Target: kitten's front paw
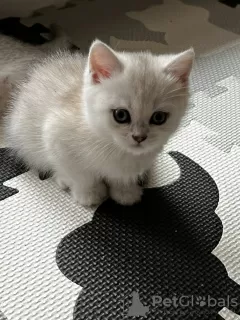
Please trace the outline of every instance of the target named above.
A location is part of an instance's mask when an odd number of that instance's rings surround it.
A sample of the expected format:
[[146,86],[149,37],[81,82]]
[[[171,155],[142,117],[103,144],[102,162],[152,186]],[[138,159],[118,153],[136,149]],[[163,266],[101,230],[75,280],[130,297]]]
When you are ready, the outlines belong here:
[[142,189],[140,186],[136,185],[135,185],[130,188],[129,186],[128,188],[113,186],[115,187],[110,188],[110,194],[111,198],[121,205],[125,205],[129,206],[139,202],[141,201],[142,193]]
[[71,193],[73,197],[73,199],[81,205],[87,207],[95,206],[101,204],[107,197],[107,189],[105,185],[106,184],[101,183],[96,186],[96,185],[91,188],[86,189],[82,188],[72,188]]

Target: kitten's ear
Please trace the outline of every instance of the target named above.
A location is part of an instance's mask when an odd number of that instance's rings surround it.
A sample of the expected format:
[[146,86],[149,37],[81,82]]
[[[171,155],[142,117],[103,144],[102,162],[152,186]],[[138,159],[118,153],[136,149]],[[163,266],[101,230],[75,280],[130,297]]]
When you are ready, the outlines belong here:
[[96,83],[100,83],[102,78],[103,79],[110,78],[113,74],[121,71],[121,64],[114,52],[113,50],[102,42],[98,40],[95,40],[90,48],[88,60],[89,68],[92,78],[93,82]]
[[183,52],[178,55],[166,66],[165,71],[170,74],[179,81],[185,86],[189,83],[188,82],[189,77],[192,67],[195,56],[194,50],[195,49],[191,48],[188,50]]

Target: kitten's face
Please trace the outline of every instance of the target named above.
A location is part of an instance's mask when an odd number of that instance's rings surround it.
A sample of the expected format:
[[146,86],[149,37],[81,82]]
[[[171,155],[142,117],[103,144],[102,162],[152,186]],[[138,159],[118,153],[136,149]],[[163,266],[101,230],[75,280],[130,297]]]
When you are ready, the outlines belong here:
[[188,101],[188,88],[172,76],[164,72],[158,57],[147,54],[120,55],[124,69],[111,76],[100,80],[95,78],[96,82],[87,84],[85,91],[85,99],[87,106],[87,114],[88,120],[92,128],[99,137],[105,139],[108,144],[114,143],[119,149],[136,155],[140,155],[146,153],[160,151],[170,136],[177,128],[186,108]]

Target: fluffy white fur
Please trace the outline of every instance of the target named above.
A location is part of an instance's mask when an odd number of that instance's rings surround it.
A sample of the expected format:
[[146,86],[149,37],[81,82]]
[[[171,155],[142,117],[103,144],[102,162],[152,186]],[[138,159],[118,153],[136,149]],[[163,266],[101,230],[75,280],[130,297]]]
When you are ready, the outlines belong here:
[[54,38],[54,40],[38,46],[35,46],[18,41],[8,36],[0,35],[0,45],[1,49],[0,54],[0,75],[2,79],[5,76],[12,80],[13,82],[26,76],[26,70],[31,66],[32,62],[40,59],[47,54],[56,50],[60,49],[69,48],[70,44],[64,32],[56,25],[51,25],[51,32]]
[[[109,195],[120,204],[130,205],[141,200],[142,190],[137,183],[138,176],[144,173],[151,167],[154,160],[168,139],[178,126],[187,106],[189,97],[188,80],[194,57],[194,53],[192,49],[177,55],[162,55],[156,56],[149,53],[122,53],[114,51],[100,41],[95,41],[91,47],[87,58],[78,53],[74,54],[63,52],[38,62],[28,75],[27,80],[21,84],[12,101],[12,108],[6,119],[6,135],[9,146],[31,167],[41,171],[52,171],[58,184],[63,188],[69,187],[75,200],[86,206],[98,204]],[[119,124],[114,119],[112,110],[118,108],[127,109],[131,116],[131,124]],[[170,114],[166,123],[161,126],[153,125],[149,123],[152,113],[158,110],[162,110]],[[148,136],[145,141],[138,143],[133,139],[132,135]]]

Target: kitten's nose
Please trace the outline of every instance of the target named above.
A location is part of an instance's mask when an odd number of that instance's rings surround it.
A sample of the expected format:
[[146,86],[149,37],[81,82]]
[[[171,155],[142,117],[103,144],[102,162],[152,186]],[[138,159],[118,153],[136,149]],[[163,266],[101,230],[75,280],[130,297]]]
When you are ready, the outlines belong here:
[[132,138],[139,143],[140,143],[147,139],[147,136],[146,135],[142,136],[138,135],[132,135]]

